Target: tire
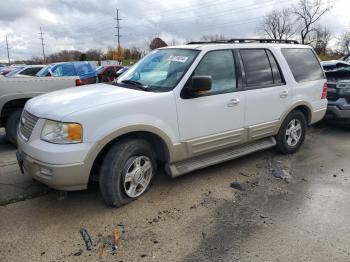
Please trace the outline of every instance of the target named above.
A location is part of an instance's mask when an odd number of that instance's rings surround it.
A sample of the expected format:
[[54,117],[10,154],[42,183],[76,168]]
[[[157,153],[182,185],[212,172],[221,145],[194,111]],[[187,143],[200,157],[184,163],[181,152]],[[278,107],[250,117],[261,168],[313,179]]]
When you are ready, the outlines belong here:
[[17,147],[17,130],[20,119],[23,109],[18,109],[11,113],[7,119],[5,130],[6,131],[6,135],[8,139],[11,143]]
[[[307,123],[305,116],[301,111],[295,110],[290,113],[286,118],[282,124],[276,138],[277,142],[276,148],[279,153],[286,154],[292,154],[298,151],[305,139]],[[293,129],[293,122],[295,127]]]
[[150,142],[149,144],[146,140],[134,138],[136,139],[127,139],[116,143],[107,153],[103,161],[100,172],[99,185],[101,194],[106,204],[115,207],[120,207],[138,198],[148,190],[156,170],[156,156]]

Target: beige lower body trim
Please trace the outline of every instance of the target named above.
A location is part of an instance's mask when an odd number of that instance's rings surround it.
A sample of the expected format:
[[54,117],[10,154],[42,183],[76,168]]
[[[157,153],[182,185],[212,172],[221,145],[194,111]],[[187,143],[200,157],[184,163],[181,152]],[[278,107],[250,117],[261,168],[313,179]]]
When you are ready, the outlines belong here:
[[237,145],[246,141],[246,130],[244,128],[235,130],[207,136],[189,140],[183,143],[185,146],[188,156],[192,157],[193,156],[197,156],[206,153]]
[[278,132],[280,125],[280,121],[278,120],[273,121],[264,123],[263,123],[248,127],[248,140],[250,141],[255,140],[266,137],[276,135]]
[[323,119],[326,113],[326,110],[328,109],[323,109],[319,110],[312,112],[312,115],[310,124],[313,124]]

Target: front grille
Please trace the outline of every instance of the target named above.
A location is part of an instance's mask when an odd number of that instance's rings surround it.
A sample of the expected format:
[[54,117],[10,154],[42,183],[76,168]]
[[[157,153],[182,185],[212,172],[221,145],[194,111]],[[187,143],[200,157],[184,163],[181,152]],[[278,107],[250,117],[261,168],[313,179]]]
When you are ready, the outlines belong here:
[[28,112],[29,111],[24,110],[21,117],[19,127],[20,132],[23,137],[28,141],[36,124],[39,118],[35,116]]

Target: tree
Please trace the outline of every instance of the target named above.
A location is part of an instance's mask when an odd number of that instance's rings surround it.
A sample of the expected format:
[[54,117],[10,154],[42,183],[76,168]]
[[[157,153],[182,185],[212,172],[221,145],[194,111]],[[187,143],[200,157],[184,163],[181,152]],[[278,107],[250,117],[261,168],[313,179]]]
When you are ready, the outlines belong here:
[[340,48],[340,52],[346,55],[349,55],[350,53],[350,31],[345,31],[340,37],[338,40],[338,44]]
[[300,38],[302,44],[307,44],[311,37],[311,33],[316,32],[317,24],[320,18],[331,9],[331,5],[324,3],[324,0],[299,0],[298,4],[292,8],[292,12],[296,17],[297,21],[299,22]]
[[282,10],[274,10],[267,15],[264,19],[262,23],[262,25],[257,28],[258,33],[265,37],[267,37],[273,39],[288,39],[294,35],[295,31],[291,17],[291,10],[289,9],[284,9]]
[[327,27],[319,27],[315,29],[315,38],[313,42],[314,43],[313,45],[315,50],[318,55],[322,55],[325,56],[327,52],[327,48],[330,40],[331,38],[331,33]]
[[166,47],[167,45],[161,38],[157,37],[155,38],[154,38],[151,42],[149,46],[150,49],[152,50],[163,47]]

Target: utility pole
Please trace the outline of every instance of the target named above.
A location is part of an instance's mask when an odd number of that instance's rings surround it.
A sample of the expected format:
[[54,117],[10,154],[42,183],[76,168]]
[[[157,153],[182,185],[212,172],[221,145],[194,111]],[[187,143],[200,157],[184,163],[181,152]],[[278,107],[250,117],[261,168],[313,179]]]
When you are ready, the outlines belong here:
[[120,50],[120,36],[121,38],[120,31],[121,28],[119,22],[121,20],[123,20],[119,18],[119,9],[117,9],[117,17],[113,19],[117,21],[117,26],[115,27],[117,30],[117,35],[114,36],[117,36],[118,42],[118,50]]
[[42,27],[40,27],[40,33],[38,33],[40,36],[39,40],[40,39],[41,41],[42,48],[43,60],[44,65],[46,61],[44,46],[44,39],[43,35],[46,34],[42,32]]
[[10,67],[10,56],[9,52],[8,39],[6,34],[5,38],[6,36],[6,45],[8,60],[8,64]]

